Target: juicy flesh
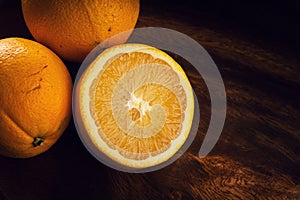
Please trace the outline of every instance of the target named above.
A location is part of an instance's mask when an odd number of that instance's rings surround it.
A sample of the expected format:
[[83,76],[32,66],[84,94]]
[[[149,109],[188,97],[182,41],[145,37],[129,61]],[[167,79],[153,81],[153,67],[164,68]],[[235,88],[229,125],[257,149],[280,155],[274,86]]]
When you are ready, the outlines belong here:
[[95,80],[96,84],[90,88],[90,93],[91,99],[90,106],[92,115],[98,127],[98,132],[101,137],[110,148],[116,150],[123,156],[130,159],[141,160],[161,153],[167,150],[170,146],[172,142],[180,133],[186,107],[186,95],[179,78],[175,71],[164,61],[160,59],[156,59],[150,54],[139,52],[128,53],[120,54],[110,59],[105,65],[103,69]]

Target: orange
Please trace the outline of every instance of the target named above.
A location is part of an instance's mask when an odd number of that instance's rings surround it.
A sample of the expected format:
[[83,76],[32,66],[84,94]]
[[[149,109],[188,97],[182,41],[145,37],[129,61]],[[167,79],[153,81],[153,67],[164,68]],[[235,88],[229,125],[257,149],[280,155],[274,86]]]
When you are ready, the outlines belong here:
[[66,128],[70,120],[71,114],[71,103],[72,81],[67,69],[59,57],[46,47],[36,42],[30,40],[19,38],[0,39],[0,138],[0,154],[5,156],[21,158],[32,157],[45,151],[53,145],[61,135]]
[[166,161],[174,155],[184,143],[188,137],[192,122],[194,110],[194,101],[192,88],[188,79],[181,66],[177,63],[168,55],[162,51],[151,46],[139,44],[124,44],[108,48],[98,56],[88,67],[79,80],[76,89],[78,92],[75,98],[78,98],[76,120],[83,126],[85,131],[80,133],[83,137],[88,137],[92,143],[88,148],[96,155],[100,152],[108,157],[115,162],[123,166],[135,168],[144,168],[154,166]]
[[[22,0],[22,5],[23,15],[28,28],[35,39],[39,42],[47,46],[55,52],[65,59],[78,62],[82,61],[89,52],[98,44],[110,37],[121,32],[133,29],[137,21],[139,10],[139,0],[83,0],[79,1],[67,0],[63,0],[59,1],[55,0]],[[126,41],[129,35],[128,36],[117,42],[122,43]]]

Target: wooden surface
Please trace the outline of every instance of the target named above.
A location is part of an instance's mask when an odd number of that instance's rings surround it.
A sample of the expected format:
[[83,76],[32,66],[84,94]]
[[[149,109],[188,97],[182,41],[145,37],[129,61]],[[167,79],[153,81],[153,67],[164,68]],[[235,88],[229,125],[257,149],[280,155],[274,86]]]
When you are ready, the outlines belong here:
[[[296,29],[299,5],[271,6],[263,3],[228,6],[238,1],[229,1],[225,4],[216,0],[211,3],[197,5],[188,0],[185,4],[165,2],[160,5],[158,1],[142,1],[140,17],[136,27],[153,26],[170,28],[186,34],[199,42],[210,54],[219,68],[226,88],[228,107],[225,126],[219,141],[213,150],[207,157],[200,159],[197,155],[209,123],[210,113],[210,101],[206,87],[200,75],[187,62],[175,55],[173,56],[184,68],[198,97],[201,112],[199,129],[195,140],[185,154],[173,164],[159,171],[143,174],[132,174],[120,172],[106,167],[92,157],[83,146],[78,137],[73,121],[58,142],[46,153],[30,159],[13,159],[0,157],[0,199],[122,199],[298,199],[300,195],[300,94],[300,70],[298,29]],[[15,36],[32,38],[23,21],[19,1],[0,1],[0,38]],[[65,62],[74,80],[80,64]],[[282,10],[281,16],[276,10]]]

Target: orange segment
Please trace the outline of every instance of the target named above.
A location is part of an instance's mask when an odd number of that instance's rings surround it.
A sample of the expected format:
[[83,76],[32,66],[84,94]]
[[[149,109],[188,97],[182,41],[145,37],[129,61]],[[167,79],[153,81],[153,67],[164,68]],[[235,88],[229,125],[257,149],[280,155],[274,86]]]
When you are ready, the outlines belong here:
[[[95,61],[91,64],[81,79],[80,99],[81,111],[88,135],[93,141],[98,150],[104,153],[113,160],[123,165],[133,167],[147,167],[159,164],[173,156],[183,144],[187,137],[190,129],[193,116],[193,99],[192,90],[187,78],[180,66],[170,57],[162,51],[149,46],[137,44],[127,44],[109,48],[97,57]],[[86,109],[85,103],[88,103],[90,109]],[[87,94],[85,88],[89,91]]]

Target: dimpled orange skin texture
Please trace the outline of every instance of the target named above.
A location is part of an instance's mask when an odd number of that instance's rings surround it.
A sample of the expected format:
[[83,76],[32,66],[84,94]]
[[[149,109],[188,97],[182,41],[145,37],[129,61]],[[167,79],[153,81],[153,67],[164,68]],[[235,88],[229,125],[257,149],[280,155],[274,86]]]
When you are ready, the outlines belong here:
[[[106,39],[114,35],[124,31],[130,30],[134,28],[138,18],[140,4],[138,0],[81,0],[77,1],[71,0],[63,0],[59,1],[55,0],[22,0],[22,5],[23,15],[28,28],[35,39],[48,47],[65,59],[76,62],[81,62],[93,48]],[[129,34],[115,42],[118,44],[123,43],[128,39]]]
[[[56,142],[68,125],[71,117],[71,103],[72,81],[69,72],[59,57],[46,47],[36,42],[30,40],[18,38],[8,38],[0,40],[0,154],[9,157],[23,158],[35,156],[47,150]],[[40,137],[44,139],[43,145],[34,147],[33,142],[35,137]]]

